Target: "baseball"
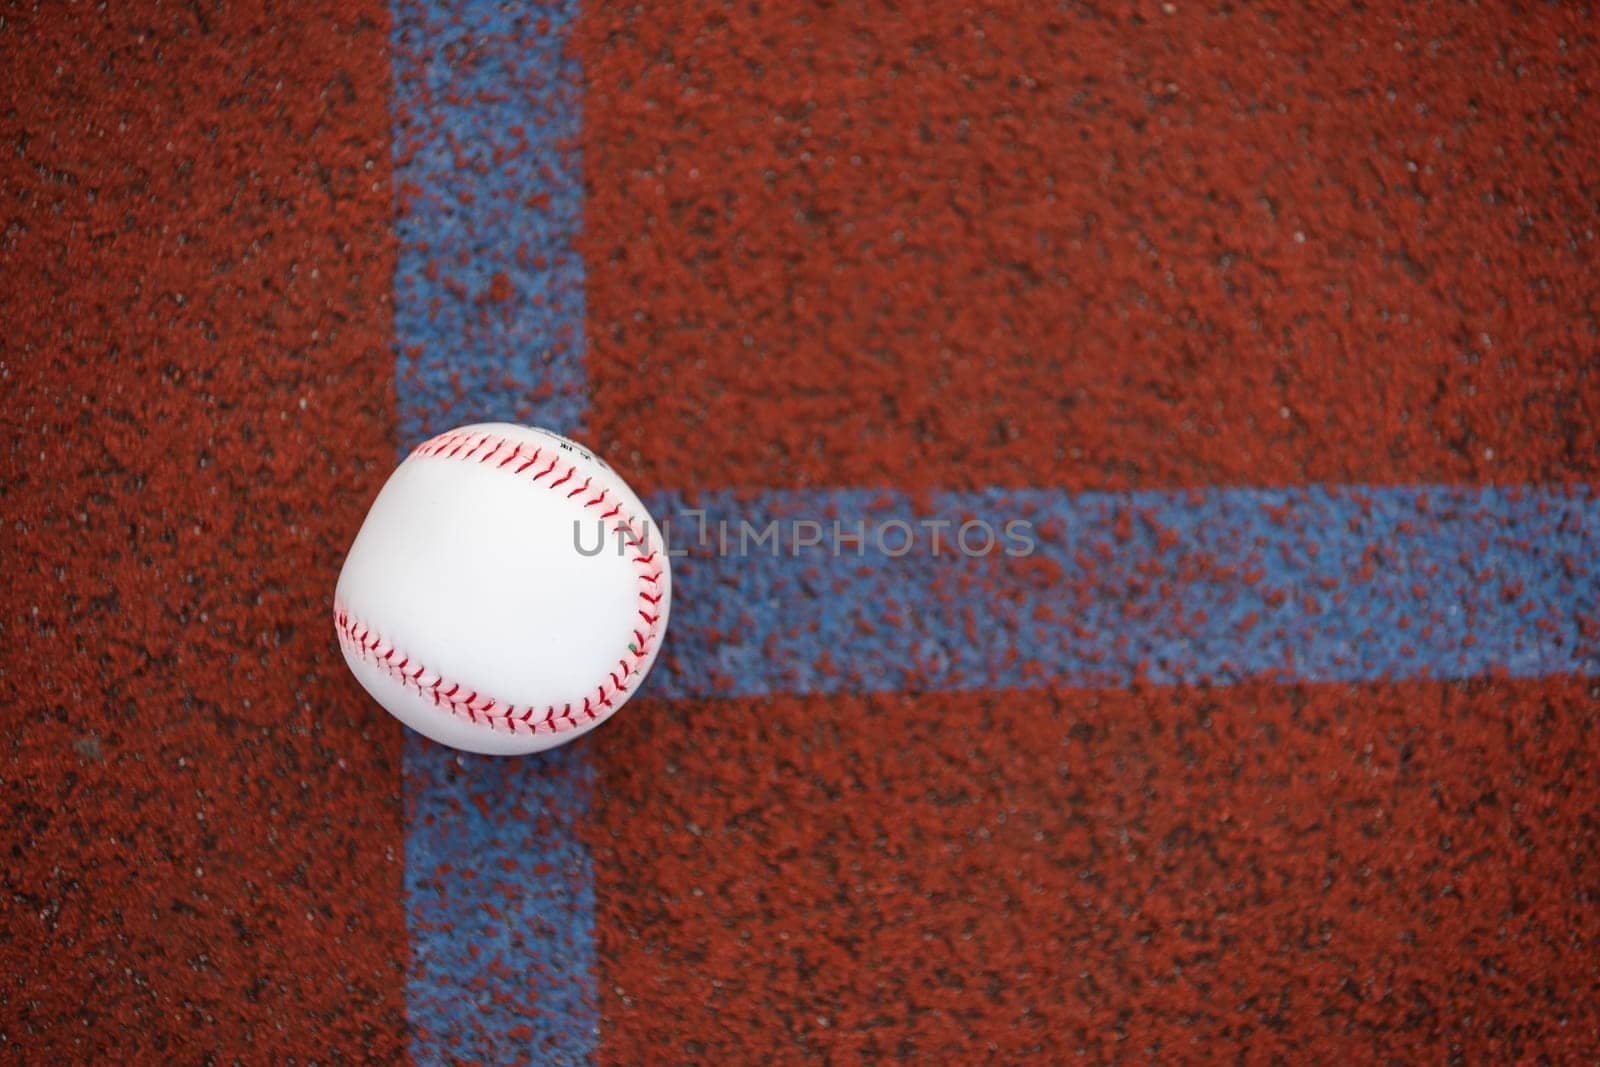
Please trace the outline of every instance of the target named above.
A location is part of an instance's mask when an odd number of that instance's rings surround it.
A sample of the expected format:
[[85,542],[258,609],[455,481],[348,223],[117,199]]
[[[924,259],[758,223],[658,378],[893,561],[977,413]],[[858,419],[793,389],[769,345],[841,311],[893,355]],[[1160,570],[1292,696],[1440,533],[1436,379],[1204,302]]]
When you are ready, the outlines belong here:
[[671,595],[669,556],[659,530],[635,494],[608,465],[572,440],[542,429],[497,423],[465,426],[418,446],[382,487],[352,545],[337,583],[334,611],[338,641],[351,671],[374,699],[404,724],[442,744],[477,753],[511,755],[546,750],[586,733],[614,714],[636,690],[657,658],[667,626]]

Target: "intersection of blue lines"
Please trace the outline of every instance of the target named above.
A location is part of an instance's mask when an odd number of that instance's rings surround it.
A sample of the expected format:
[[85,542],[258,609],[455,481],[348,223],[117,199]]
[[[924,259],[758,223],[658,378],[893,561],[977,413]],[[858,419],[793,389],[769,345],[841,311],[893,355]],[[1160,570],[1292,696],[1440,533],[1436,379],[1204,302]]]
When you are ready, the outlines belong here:
[[[1253,676],[1319,682],[1600,672],[1600,500],[1591,488],[1312,488],[1102,494],[1013,491],[916,497],[880,490],[660,494],[649,505],[675,529],[675,607],[666,652],[647,688],[660,697],[705,698],[790,693],[1232,681]],[[464,422],[509,419],[580,433],[585,416],[583,267],[573,245],[582,225],[579,72],[568,42],[577,4],[566,0],[531,13],[515,5],[394,0],[394,173],[399,254],[395,282],[397,421],[402,452],[427,435]],[[593,783],[582,745],[516,761],[464,756],[408,734],[406,885],[412,956],[407,997],[418,1063],[466,1058],[587,1064],[596,1057],[599,1031],[593,866],[577,835]],[[969,556],[950,544],[934,555],[925,533],[976,519],[1027,521],[1035,548],[1027,556]],[[717,552],[684,533],[704,522],[711,531],[777,528],[779,539]],[[865,541],[795,546],[795,522],[867,530]],[[906,520],[926,538],[902,555],[900,533],[878,544],[876,523]]]

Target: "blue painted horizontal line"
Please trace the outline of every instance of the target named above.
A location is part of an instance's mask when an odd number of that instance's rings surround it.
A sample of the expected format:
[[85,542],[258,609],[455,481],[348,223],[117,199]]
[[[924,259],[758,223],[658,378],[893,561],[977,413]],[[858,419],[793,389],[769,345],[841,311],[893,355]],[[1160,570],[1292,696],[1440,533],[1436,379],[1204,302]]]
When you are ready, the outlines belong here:
[[[922,494],[858,490],[660,494],[649,505],[668,525],[676,558],[673,618],[667,648],[650,691],[674,698],[1030,687],[1234,682],[1248,678],[1331,681],[1600,673],[1600,500],[1594,488],[1329,487],[1078,494],[1030,491]],[[981,521],[1002,536],[991,554],[970,557],[948,541],[963,522]],[[1028,522],[1037,545],[1027,556],[1006,555],[1005,522]],[[880,546],[877,528],[898,519],[918,538],[902,556],[908,531],[894,525]],[[942,521],[943,552],[933,553],[932,525]],[[967,548],[983,548],[982,528],[971,526]]]

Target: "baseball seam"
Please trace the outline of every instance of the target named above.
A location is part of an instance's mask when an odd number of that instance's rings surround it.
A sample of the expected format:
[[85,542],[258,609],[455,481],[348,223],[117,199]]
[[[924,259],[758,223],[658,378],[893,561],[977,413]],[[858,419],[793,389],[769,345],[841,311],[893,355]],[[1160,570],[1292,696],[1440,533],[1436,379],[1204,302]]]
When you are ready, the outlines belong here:
[[404,652],[336,599],[333,619],[343,648],[444,710],[467,721],[516,734],[562,733],[607,718],[642,675],[641,667],[660,637],[664,545],[652,548],[633,517],[626,514],[607,488],[592,488],[592,475],[577,485],[578,467],[568,463],[563,474],[560,450],[513,441],[493,433],[452,431],[420,444],[408,458],[433,457],[489,465],[527,483],[581,502],[581,506],[597,513],[602,522],[616,521],[609,532],[622,534],[638,572],[637,615],[640,621],[632,630],[629,651],[582,702],[557,705],[514,705],[429,668],[417,657]]

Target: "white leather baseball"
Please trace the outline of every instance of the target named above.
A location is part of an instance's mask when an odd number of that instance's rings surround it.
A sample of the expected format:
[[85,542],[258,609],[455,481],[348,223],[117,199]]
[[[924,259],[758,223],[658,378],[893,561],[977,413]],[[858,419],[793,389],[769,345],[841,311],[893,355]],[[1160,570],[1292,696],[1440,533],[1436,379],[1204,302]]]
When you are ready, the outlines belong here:
[[656,659],[666,630],[671,598],[669,558],[661,534],[635,494],[611,468],[578,444],[546,430],[499,423],[466,426],[420,445],[395,471],[376,498],[343,566],[335,594],[335,623],[344,657],[360,683],[385,709],[416,731],[451,747],[486,754],[523,754],[547,749],[584,734],[615,713],[636,690]]

